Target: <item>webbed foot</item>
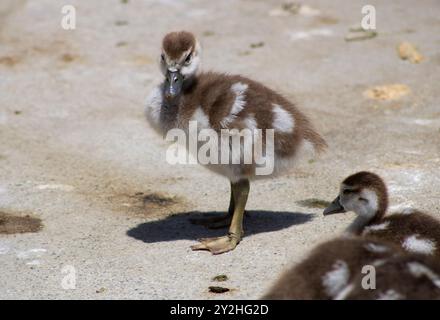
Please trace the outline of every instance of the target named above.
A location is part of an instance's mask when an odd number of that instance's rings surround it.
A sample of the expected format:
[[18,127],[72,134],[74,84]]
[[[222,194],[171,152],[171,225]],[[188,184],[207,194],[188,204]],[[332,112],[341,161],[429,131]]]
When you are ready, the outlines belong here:
[[237,245],[240,242],[241,236],[239,237],[234,234],[230,234],[220,237],[213,238],[209,238],[199,239],[200,243],[196,245],[191,246],[191,250],[206,250],[210,251],[213,255],[224,253],[233,250]]

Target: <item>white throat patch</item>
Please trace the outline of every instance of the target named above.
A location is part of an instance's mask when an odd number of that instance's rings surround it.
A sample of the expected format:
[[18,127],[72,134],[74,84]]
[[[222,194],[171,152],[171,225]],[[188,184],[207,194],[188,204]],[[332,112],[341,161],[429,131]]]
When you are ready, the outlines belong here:
[[403,248],[411,252],[432,255],[436,248],[436,244],[432,240],[424,238],[420,238],[418,234],[416,234],[405,238],[405,239],[402,244]]

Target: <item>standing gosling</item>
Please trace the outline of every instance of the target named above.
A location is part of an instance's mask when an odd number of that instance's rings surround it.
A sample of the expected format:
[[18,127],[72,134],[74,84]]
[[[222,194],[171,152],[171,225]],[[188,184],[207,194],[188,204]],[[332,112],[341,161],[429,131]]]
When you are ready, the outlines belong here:
[[357,216],[350,226],[346,230],[347,234],[361,235],[373,239],[390,242],[400,246],[409,252],[433,255],[440,257],[440,221],[424,213],[414,210],[407,209],[385,217],[388,205],[388,195],[386,186],[383,180],[376,174],[369,172],[359,172],[348,177],[341,183],[339,195],[324,211],[324,215],[327,215],[349,211],[355,212]]
[[[272,129],[274,134],[273,142],[266,142],[262,139],[252,142],[252,151],[259,141],[265,146],[272,145],[274,150],[270,154],[274,169],[272,173],[262,176],[256,174],[259,165],[258,156],[253,153],[251,163],[244,163],[240,153],[240,163],[212,164],[205,165],[210,169],[229,179],[231,187],[230,205],[226,216],[204,221],[209,225],[217,226],[225,221],[231,221],[228,234],[222,237],[202,239],[200,244],[192,246],[192,250],[208,250],[214,254],[220,254],[234,249],[243,237],[243,217],[249,191],[249,180],[258,177],[268,177],[274,174],[283,172],[282,168],[290,168],[303,150],[322,151],[326,148],[326,143],[314,129],[308,119],[290,102],[281,95],[257,82],[238,75],[228,75],[212,72],[200,73],[201,47],[193,34],[185,31],[168,33],[163,40],[160,61],[160,68],[165,78],[162,84],[153,90],[147,102],[146,115],[152,127],[164,135],[171,129],[181,129],[188,131],[190,121],[197,121],[197,130],[214,129],[219,140],[222,134],[221,129],[249,129],[254,131],[261,128],[265,137],[265,129]],[[228,143],[227,158],[234,151]],[[244,150],[246,146],[242,140],[239,149]],[[223,159],[221,147],[217,159]],[[229,135],[234,136],[231,130]]]

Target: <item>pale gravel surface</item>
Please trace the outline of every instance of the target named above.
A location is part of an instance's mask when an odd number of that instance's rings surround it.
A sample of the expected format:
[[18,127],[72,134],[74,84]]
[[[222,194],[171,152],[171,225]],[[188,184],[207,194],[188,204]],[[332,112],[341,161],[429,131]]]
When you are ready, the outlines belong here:
[[[377,7],[379,38],[346,44],[343,39],[349,26],[360,21],[362,1],[306,1],[309,5],[320,10],[327,18],[297,16],[272,18],[267,13],[281,1],[129,1],[128,5],[115,1],[67,1],[77,7],[77,30],[68,33],[60,28],[62,1],[2,1],[0,7],[0,57],[14,57],[15,65],[0,64],[0,210],[15,213],[31,212],[42,219],[45,229],[35,234],[0,235],[0,298],[163,299],[218,298],[235,299],[260,297],[286,266],[298,261],[316,244],[337,234],[354,218],[352,214],[322,218],[320,209],[303,208],[296,201],[312,198],[330,200],[336,195],[338,184],[346,175],[362,169],[372,170],[382,175],[389,184],[393,205],[411,205],[440,216],[440,87],[440,3],[436,1],[368,1]],[[166,145],[148,126],[143,116],[143,101],[150,90],[161,78],[156,64],[161,36],[173,29],[188,29],[200,36],[204,49],[204,68],[242,74],[257,79],[293,99],[311,118],[330,145],[329,151],[318,161],[301,165],[290,176],[253,183],[247,208],[267,211],[252,213],[246,224],[247,236],[234,252],[218,256],[189,250],[198,237],[222,234],[189,224],[187,212],[196,211],[205,212],[226,210],[228,202],[228,181],[196,166],[179,167],[167,165],[164,159]],[[394,103],[366,100],[361,93],[373,85],[404,83],[411,88],[412,94]],[[180,202],[172,208],[160,211],[140,209],[136,192],[157,192],[179,197]],[[403,40],[412,41],[427,59],[417,66],[397,58],[396,45]],[[235,290],[223,295],[208,294],[212,276],[226,273],[230,280],[224,284]],[[61,268],[67,265],[75,266],[77,273],[76,290],[63,290]],[[310,38],[295,40],[295,32],[322,30]],[[249,49],[250,43],[264,42],[263,48]],[[127,21],[128,25],[116,26],[115,21]],[[169,211],[183,214],[167,218]]]

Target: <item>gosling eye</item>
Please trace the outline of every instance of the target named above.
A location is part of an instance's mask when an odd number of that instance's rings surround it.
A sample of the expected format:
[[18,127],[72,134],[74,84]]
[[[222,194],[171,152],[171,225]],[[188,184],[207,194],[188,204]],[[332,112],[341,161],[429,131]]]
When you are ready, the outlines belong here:
[[186,65],[190,64],[192,57],[192,53],[190,53],[186,58],[184,62]]

